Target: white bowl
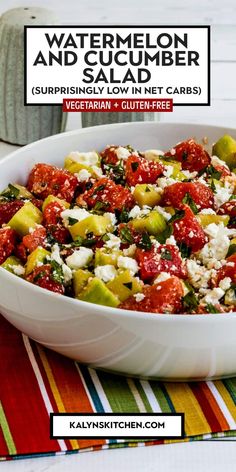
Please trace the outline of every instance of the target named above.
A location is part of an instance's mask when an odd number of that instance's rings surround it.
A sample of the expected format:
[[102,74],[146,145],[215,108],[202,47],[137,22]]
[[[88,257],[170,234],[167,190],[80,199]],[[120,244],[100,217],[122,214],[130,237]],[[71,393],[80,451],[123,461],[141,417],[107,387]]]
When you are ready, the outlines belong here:
[[[12,324],[35,340],[58,352],[94,367],[106,369],[131,375],[156,378],[181,380],[186,379],[191,380],[231,376],[236,374],[236,314],[182,315],[163,315],[140,313],[90,304],[52,293],[31,284],[0,268],[0,311]],[[150,123],[146,122],[100,126],[61,134],[37,142],[20,149],[0,161],[0,190],[4,189],[9,182],[25,183],[27,175],[35,163],[40,162],[61,165],[66,154],[73,150],[87,151],[95,149],[100,150],[108,144],[130,144],[140,149],[168,149],[178,142],[193,136],[199,139],[208,136],[210,144],[226,133],[236,136],[236,130],[204,125]]]

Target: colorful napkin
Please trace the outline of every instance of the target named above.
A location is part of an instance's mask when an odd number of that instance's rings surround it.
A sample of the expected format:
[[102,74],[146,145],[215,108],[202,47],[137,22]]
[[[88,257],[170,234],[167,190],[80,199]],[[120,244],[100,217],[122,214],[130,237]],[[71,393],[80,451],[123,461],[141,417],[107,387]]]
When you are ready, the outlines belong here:
[[39,455],[68,453],[106,448],[159,444],[164,441],[147,441],[143,442],[126,440],[51,440],[49,434],[49,416],[51,412],[184,412],[186,440],[207,439],[217,437],[236,436],[236,377],[220,381],[180,383],[139,380],[96,370],[87,367],[45,348],[29,339],[0,316],[0,460]]

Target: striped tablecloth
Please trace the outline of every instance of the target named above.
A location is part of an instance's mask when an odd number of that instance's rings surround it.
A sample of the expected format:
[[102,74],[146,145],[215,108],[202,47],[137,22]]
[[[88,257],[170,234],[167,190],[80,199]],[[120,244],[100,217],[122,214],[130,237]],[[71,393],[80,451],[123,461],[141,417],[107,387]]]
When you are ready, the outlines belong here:
[[215,437],[236,436],[236,378],[219,381],[180,383],[140,380],[111,374],[88,368],[45,348],[31,340],[8,323],[4,318],[0,316],[0,460],[46,454],[58,454],[105,448],[160,444],[164,441],[147,441],[143,442],[115,440],[52,440],[49,436],[49,412],[133,412],[185,412],[185,440],[208,439]]

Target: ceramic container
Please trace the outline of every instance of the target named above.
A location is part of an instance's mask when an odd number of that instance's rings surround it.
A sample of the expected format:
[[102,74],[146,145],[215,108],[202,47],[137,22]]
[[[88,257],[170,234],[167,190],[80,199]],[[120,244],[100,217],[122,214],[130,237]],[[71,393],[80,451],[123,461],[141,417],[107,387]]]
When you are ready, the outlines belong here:
[[45,25],[56,24],[56,18],[53,12],[43,8],[23,7],[10,10],[4,13],[0,18],[0,127],[0,139],[13,144],[25,145],[34,141],[60,132],[65,129],[66,119],[66,114],[63,115],[61,106],[24,106],[24,25]]
[[[227,314],[189,315],[161,315],[129,311],[92,304],[53,293],[31,284],[0,268],[0,311],[12,324],[37,341],[58,352],[92,366],[132,375],[165,379],[187,380],[205,379],[236,375],[236,313]],[[194,136],[199,140],[207,136],[210,144],[226,133],[236,137],[236,130],[219,127],[189,124],[147,123],[129,123],[88,128],[62,134],[34,143],[15,152],[0,161],[0,191],[10,182],[26,183],[28,173],[36,162],[43,162],[61,166],[66,155],[72,150],[87,151],[94,149],[101,150],[109,143],[120,144],[127,143],[139,149],[168,149],[178,142]],[[17,159],[19,166],[14,165]]]

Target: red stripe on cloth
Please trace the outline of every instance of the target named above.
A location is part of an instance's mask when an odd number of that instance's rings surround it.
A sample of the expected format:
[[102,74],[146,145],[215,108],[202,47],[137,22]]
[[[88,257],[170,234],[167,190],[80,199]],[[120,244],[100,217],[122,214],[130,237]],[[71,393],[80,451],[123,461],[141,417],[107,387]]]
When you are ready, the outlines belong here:
[[[197,383],[198,382],[189,384],[203,412],[210,427],[212,432],[220,432],[224,430],[220,422],[218,417],[219,413],[219,408],[213,396],[207,386],[207,385],[201,382]],[[224,429],[229,429],[228,424]],[[205,391],[207,387],[208,392]]]
[[[59,392],[66,412],[73,413],[94,412],[85,389],[78,371],[74,362],[70,359],[55,352],[42,347],[45,353],[56,384]],[[95,439],[97,440],[78,440],[79,446],[80,448],[84,448],[96,446],[101,446],[107,443],[103,440]],[[46,374],[44,369],[44,377]]]
[[[7,322],[3,317],[0,317],[0,359],[4,358],[4,362],[0,362],[0,396],[5,413],[9,426],[18,454],[61,451],[57,440],[51,440],[49,436],[49,417],[34,373],[26,351],[24,345],[21,333]],[[0,450],[1,455],[5,455],[5,447],[4,451]]]
[[[59,412],[59,410],[52,391],[50,385],[48,378],[46,373],[41,359],[37,347],[37,343],[29,339],[31,347],[41,375],[43,380],[44,385],[49,399],[52,406],[53,412]],[[66,446],[66,450],[70,450],[69,451],[73,449],[70,440],[64,438],[64,442]]]

